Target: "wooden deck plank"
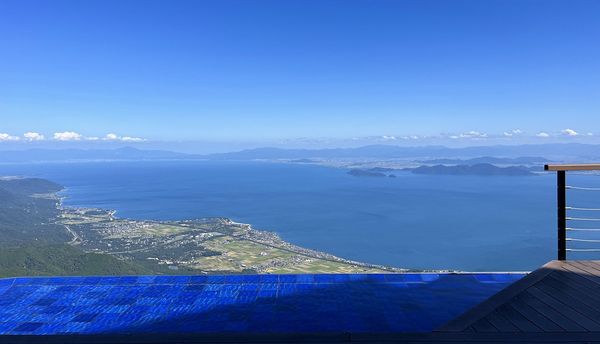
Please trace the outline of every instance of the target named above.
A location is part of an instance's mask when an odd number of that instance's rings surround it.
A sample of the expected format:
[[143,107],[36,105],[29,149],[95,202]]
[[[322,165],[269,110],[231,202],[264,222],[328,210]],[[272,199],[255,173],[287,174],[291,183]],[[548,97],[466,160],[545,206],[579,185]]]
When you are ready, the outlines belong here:
[[564,271],[558,271],[551,275],[548,279],[553,281],[557,281],[563,284],[567,284],[571,287],[581,290],[586,293],[586,296],[595,300],[600,301],[600,285],[584,277],[577,274],[571,273]]
[[594,283],[600,285],[600,277],[589,273],[572,264],[565,264],[560,267],[561,270],[566,271],[578,276],[585,278]]
[[545,332],[564,332],[564,329],[544,315],[534,308],[525,303],[520,296],[516,296],[510,303],[506,304],[516,310],[530,321],[536,326],[540,328]]
[[594,266],[597,268],[600,268],[600,260],[576,260],[574,261],[579,262],[587,265]]
[[485,318],[482,318],[474,324],[473,323],[472,327],[476,332],[480,333],[499,332],[497,328],[490,322]]
[[574,321],[570,319],[564,315],[548,305],[544,302],[533,295],[527,290],[520,295],[521,300],[549,319],[553,322],[560,326],[563,330],[568,331],[586,331],[586,329],[579,325]]
[[[584,301],[583,301],[578,297],[576,297],[578,291],[572,288],[565,289],[561,290],[553,287],[546,280],[542,283],[538,283],[535,287],[556,300],[569,307],[563,309],[570,309],[582,315],[593,322],[592,327],[587,329],[591,331],[600,331],[600,323],[597,322],[600,318],[600,312]],[[571,315],[570,318],[574,319]]]
[[600,301],[596,295],[593,295],[594,291],[578,284],[575,282],[570,281],[566,283],[553,277],[549,277],[545,281],[544,287],[547,285],[554,290],[551,291],[559,296],[563,292],[569,298],[573,298],[577,300],[578,304],[581,304],[594,310],[591,312],[595,314],[595,319],[600,319]]
[[539,284],[528,289],[527,292],[530,293],[542,301],[567,318],[589,331],[600,331],[600,324],[594,321],[583,313],[583,311],[565,300],[564,295],[556,295],[551,293],[547,293],[540,289]]
[[460,332],[472,327],[479,333],[487,333],[496,330],[501,333],[539,333],[543,332],[562,333],[583,333],[588,332],[597,333],[600,337],[600,261],[552,261],[544,266],[448,323],[436,330],[442,332]]
[[592,289],[596,289],[600,288],[600,280],[595,276],[591,276],[584,273],[580,273],[580,270],[574,267],[566,267],[562,270],[557,272],[556,277],[560,276],[560,278],[570,279],[577,280],[580,285],[584,285],[588,288]]
[[473,324],[513,298],[518,295],[530,286],[536,283],[544,278],[554,270],[556,262],[552,261],[512,284],[487,300],[477,305],[461,315],[442,326],[436,330],[445,332],[452,331],[463,331]]
[[511,323],[517,327],[520,332],[543,332],[543,330],[528,319],[521,313],[514,308],[509,304],[505,304],[497,309],[497,311],[504,315]]
[[577,268],[585,272],[588,276],[598,278],[600,279],[600,270],[598,270],[598,267],[592,265],[584,264],[581,262],[569,262],[564,266],[568,266]]
[[508,320],[506,316],[500,309],[497,309],[484,318],[489,321],[494,327],[498,329],[499,332],[520,332],[519,328],[512,323],[512,322]]
[[574,266],[594,276],[600,276],[600,270],[598,270],[592,265],[583,264],[582,262],[574,261],[570,261],[563,264],[566,265]]
[[575,263],[586,266],[596,271],[597,271],[597,275],[600,275],[600,262],[598,261],[575,261]]

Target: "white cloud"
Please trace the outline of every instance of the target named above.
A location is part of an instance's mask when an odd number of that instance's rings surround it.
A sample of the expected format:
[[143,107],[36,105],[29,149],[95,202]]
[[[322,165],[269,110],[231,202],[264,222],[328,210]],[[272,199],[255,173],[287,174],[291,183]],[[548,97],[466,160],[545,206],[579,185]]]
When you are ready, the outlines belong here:
[[579,133],[572,129],[565,129],[561,131],[562,134],[568,136],[578,136],[579,134]]
[[112,133],[108,133],[103,139],[103,140],[110,141],[115,141],[134,142],[141,142],[146,141],[145,139],[137,137],[125,136],[121,137],[116,134]]
[[519,135],[523,133],[522,130],[518,129],[514,129],[503,133],[505,137],[511,137],[517,135]]
[[112,141],[119,140],[119,138],[116,134],[112,133],[110,133],[105,136],[104,140]]
[[127,142],[141,142],[146,141],[145,139],[137,137],[133,137],[125,136],[126,137],[122,137],[121,140]]
[[0,141],[18,141],[20,138],[16,136],[12,136],[6,133],[0,133]]
[[[53,134],[52,138],[57,141],[97,141],[101,140],[108,141],[137,142],[144,142],[148,140],[139,137],[125,136],[120,136],[114,133],[110,133],[101,138],[102,137],[90,136],[84,136],[76,132],[70,131],[65,131],[63,132],[57,132]],[[5,133],[0,133],[0,141],[18,141],[22,139],[28,141],[42,141],[46,139],[45,135],[35,132],[25,132],[22,137],[15,136]]]
[[550,137],[551,136],[547,133],[545,132],[541,132],[535,135],[537,136],[535,137],[546,138]]
[[41,134],[36,132],[27,132],[23,134],[24,138],[29,141],[41,141],[45,139],[44,135]]
[[60,141],[75,141],[80,140],[83,138],[81,134],[75,132],[71,132],[67,131],[66,132],[62,132],[54,133],[53,139]]
[[458,135],[452,135],[448,137],[452,139],[468,138],[475,139],[486,138],[489,136],[485,133],[483,133],[476,131],[467,131],[469,132],[465,132]]
[[382,137],[381,135],[381,139],[386,140],[394,140],[398,139],[394,136],[383,135]]

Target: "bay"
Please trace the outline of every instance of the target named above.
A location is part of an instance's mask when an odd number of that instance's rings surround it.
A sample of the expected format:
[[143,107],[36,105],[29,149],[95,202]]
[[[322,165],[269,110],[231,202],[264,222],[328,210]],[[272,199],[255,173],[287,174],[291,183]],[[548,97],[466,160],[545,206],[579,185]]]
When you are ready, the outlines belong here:
[[[239,222],[250,223],[256,229],[275,231],[284,239],[298,245],[358,261],[415,269],[451,269],[471,271],[523,271],[535,269],[556,256],[555,177],[552,173],[536,176],[468,176],[418,175],[407,172],[396,173],[397,178],[353,177],[344,169],[309,165],[257,162],[207,161],[139,161],[134,162],[97,162],[0,165],[0,175],[22,175],[48,178],[65,186],[65,206],[95,207],[117,210],[117,216],[136,219],[174,220],[206,217],[226,217]],[[569,178],[586,186],[600,186],[599,176],[578,175]],[[591,206],[596,198],[586,194],[569,199]]]

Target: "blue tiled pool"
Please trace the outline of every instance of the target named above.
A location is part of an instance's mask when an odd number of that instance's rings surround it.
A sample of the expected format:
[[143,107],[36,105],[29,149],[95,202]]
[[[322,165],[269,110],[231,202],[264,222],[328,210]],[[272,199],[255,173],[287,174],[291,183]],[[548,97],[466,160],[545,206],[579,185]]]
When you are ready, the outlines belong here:
[[519,273],[445,274],[412,274],[290,275],[165,276],[13,278],[0,279],[0,334],[194,333],[258,333],[401,332],[430,331],[524,276]]

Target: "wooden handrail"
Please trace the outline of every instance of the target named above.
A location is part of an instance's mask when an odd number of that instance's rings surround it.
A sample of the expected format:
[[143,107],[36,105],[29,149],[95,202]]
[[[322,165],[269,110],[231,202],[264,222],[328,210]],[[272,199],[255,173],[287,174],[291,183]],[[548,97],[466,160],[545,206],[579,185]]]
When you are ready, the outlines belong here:
[[546,164],[548,165],[544,165],[544,170],[549,171],[581,171],[600,170],[600,164]]

